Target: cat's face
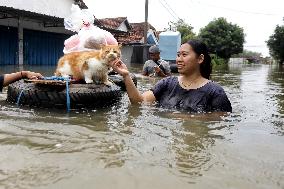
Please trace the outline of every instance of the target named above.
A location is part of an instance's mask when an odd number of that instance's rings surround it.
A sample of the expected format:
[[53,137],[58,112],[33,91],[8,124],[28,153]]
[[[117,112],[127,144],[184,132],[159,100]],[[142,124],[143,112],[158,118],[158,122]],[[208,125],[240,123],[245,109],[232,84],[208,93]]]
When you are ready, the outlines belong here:
[[108,63],[118,58],[120,58],[121,54],[121,45],[106,45],[108,46],[103,46],[101,50],[101,55],[102,59],[103,59],[107,60],[107,64]]

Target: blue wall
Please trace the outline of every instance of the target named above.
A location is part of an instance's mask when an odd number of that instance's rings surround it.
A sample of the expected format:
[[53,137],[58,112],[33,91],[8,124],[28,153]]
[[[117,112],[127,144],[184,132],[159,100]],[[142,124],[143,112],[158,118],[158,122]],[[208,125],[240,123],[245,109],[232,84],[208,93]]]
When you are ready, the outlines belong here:
[[0,65],[13,65],[17,64],[18,45],[18,41],[17,28],[4,26],[0,26]]
[[69,39],[70,35],[54,33],[30,30],[24,30],[24,64],[27,65],[56,65],[59,58],[63,55],[64,42],[68,37]]

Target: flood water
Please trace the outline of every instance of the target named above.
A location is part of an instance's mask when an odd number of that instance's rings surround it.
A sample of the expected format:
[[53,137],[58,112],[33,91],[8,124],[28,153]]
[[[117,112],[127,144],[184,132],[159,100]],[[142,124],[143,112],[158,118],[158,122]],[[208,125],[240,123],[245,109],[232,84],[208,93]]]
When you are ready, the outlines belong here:
[[[228,115],[220,115],[208,114],[194,115],[171,110],[165,110],[147,105],[135,106],[130,104],[125,93],[119,103],[106,108],[71,110],[70,114],[63,110],[36,109],[27,107],[20,107],[6,102],[6,87],[0,97],[0,188],[13,189],[17,188],[58,189],[96,188],[105,189],[114,188],[118,189],[135,188],[143,189],[202,188],[218,189],[223,188],[233,188],[284,189],[284,67],[273,65],[231,65],[224,68],[215,68],[211,78],[223,86],[232,104],[233,112]],[[132,64],[130,69],[137,75],[139,91],[146,91],[158,80],[142,77],[139,73],[143,65]],[[48,76],[52,75],[54,67],[28,67],[28,69],[41,72]],[[0,74],[13,71],[17,68],[1,66]]]

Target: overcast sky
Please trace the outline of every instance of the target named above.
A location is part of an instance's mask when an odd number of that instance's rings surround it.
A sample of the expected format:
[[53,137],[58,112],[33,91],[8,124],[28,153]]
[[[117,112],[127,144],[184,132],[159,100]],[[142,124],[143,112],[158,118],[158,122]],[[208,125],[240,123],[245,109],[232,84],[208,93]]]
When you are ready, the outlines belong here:
[[[263,57],[269,55],[268,49],[265,43],[274,32],[276,25],[284,25],[283,16],[284,18],[284,0],[274,0],[264,1],[260,0],[256,1],[244,0],[165,0],[149,0],[148,22],[158,30],[162,30],[168,27],[168,23],[171,21],[176,21],[180,18],[193,27],[193,31],[198,34],[200,28],[204,27],[215,18],[224,17],[232,24],[236,24],[244,29],[245,37],[246,42],[244,48],[251,51],[262,53]],[[83,0],[97,18],[126,17],[130,23],[145,21],[145,0]]]

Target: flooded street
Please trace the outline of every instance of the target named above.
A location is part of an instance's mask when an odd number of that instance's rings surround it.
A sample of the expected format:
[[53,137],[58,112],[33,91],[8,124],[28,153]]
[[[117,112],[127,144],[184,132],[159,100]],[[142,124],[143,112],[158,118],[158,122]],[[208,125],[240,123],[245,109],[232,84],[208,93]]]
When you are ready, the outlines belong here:
[[[119,189],[134,188],[142,189],[203,188],[217,189],[222,188],[233,188],[284,189],[284,67],[273,65],[231,65],[225,68],[215,68],[211,78],[223,86],[232,104],[233,112],[228,115],[202,114],[193,115],[173,110],[167,110],[147,105],[138,106],[130,105],[126,92],[118,103],[106,108],[71,110],[70,114],[63,110],[38,109],[26,107],[18,107],[5,101],[7,88],[0,95],[0,188],[10,189],[21,188],[51,189],[60,188],[76,189],[81,188]],[[140,91],[148,90],[157,80],[140,76],[142,65],[132,64],[130,69],[137,75],[138,81],[137,85]],[[46,77],[53,75],[54,67],[25,67],[30,70],[42,72]],[[0,74],[12,72],[18,68],[1,66]]]

